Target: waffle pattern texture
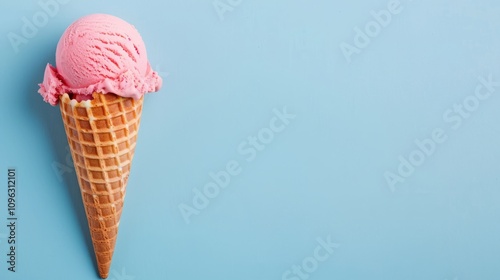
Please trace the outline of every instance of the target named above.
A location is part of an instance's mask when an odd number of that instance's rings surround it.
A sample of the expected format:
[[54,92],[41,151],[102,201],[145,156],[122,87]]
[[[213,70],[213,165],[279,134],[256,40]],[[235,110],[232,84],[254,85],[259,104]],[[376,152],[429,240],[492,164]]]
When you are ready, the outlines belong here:
[[114,94],[107,94],[93,93],[93,99],[79,102],[73,100],[66,94],[60,97],[60,109],[77,176],[86,213],[100,277],[107,278],[110,268],[126,191],[126,187],[134,154],[142,110],[143,98],[137,100],[121,97]]

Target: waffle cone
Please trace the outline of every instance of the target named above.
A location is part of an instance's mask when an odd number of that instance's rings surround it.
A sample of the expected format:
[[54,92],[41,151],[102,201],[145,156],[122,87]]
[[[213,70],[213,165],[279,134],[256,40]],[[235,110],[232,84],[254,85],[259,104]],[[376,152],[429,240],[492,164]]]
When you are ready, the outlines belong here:
[[136,144],[137,134],[139,129],[143,98],[137,100],[121,97],[114,94],[107,94],[93,93],[93,100],[78,102],[69,98],[68,93],[60,97],[60,109],[80,188],[95,253],[100,278],[107,278],[115,246],[122,209],[126,192],[126,187]]

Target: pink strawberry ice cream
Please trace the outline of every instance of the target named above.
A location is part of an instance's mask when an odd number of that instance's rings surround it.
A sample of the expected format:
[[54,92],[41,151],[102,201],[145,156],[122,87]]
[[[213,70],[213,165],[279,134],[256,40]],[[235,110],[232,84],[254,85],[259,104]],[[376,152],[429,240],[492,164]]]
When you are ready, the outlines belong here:
[[45,101],[55,106],[58,102],[61,95],[65,93],[70,93],[72,97],[78,101],[92,99],[92,93],[99,92],[104,94],[111,93],[125,97],[130,97],[138,99],[148,92],[158,91],[162,84],[162,80],[156,72],[152,70],[148,61],[146,49],[143,40],[134,26],[117,17],[104,14],[93,14],[81,18],[68,27],[60,39],[56,51],[56,68],[48,64],[45,70],[44,79],[40,86],[39,92],[43,97]]

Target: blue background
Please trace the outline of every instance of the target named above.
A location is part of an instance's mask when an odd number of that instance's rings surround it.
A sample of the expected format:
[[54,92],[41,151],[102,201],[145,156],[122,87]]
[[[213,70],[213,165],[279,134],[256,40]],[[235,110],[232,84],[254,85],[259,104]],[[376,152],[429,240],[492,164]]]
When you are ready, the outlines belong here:
[[[151,64],[164,78],[163,90],[145,97],[141,129],[109,279],[282,279],[288,270],[313,256],[319,238],[341,244],[307,276],[311,279],[457,280],[476,279],[500,279],[500,109],[500,87],[485,100],[455,130],[442,114],[473,95],[481,77],[500,81],[500,1],[490,0],[401,0],[402,11],[348,62],[340,47],[343,42],[354,45],[355,27],[363,28],[374,19],[370,12],[386,9],[390,0],[326,1],[231,1],[231,10],[219,15],[211,0],[191,1],[72,1],[58,5],[59,11],[15,52],[7,36],[11,32],[21,34],[22,20],[43,11],[37,1],[1,1],[0,75],[2,79],[0,111],[0,226],[0,279],[97,279],[91,243],[75,174],[72,170],[59,108],[44,103],[37,90],[47,62],[54,63],[55,46],[66,27],[81,16],[96,12],[116,15],[135,25],[144,38]],[[18,176],[18,272],[10,273],[6,265],[7,167],[16,167]],[[230,159],[238,162],[243,170],[197,215],[191,215],[187,224],[178,206],[184,204],[193,206],[194,189],[202,190],[211,180],[209,173],[223,170]],[[391,189],[384,175],[387,171],[397,175],[401,156],[407,159],[411,152],[418,149],[414,141],[430,138],[435,128],[442,128],[447,138],[408,177]],[[285,108],[296,117],[249,162],[237,147],[269,126],[274,111]],[[54,166],[64,167],[64,173],[54,171]]]

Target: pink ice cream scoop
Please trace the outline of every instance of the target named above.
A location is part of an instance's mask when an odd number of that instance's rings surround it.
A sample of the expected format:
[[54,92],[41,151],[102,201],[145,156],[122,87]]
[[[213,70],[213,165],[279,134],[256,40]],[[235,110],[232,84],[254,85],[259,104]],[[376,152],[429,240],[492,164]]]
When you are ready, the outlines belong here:
[[148,61],[145,45],[140,35],[134,26],[117,17],[104,14],[93,14],[80,18],[68,27],[60,39],[56,51],[56,68],[48,64],[45,71],[44,79],[40,86],[39,92],[43,97],[45,101],[55,106],[58,102],[61,95],[65,93],[71,93],[73,98],[79,101],[91,99],[94,92],[111,93],[125,97],[130,97],[138,99],[148,92],[158,91],[162,84],[162,80],[156,72],[152,70]]

